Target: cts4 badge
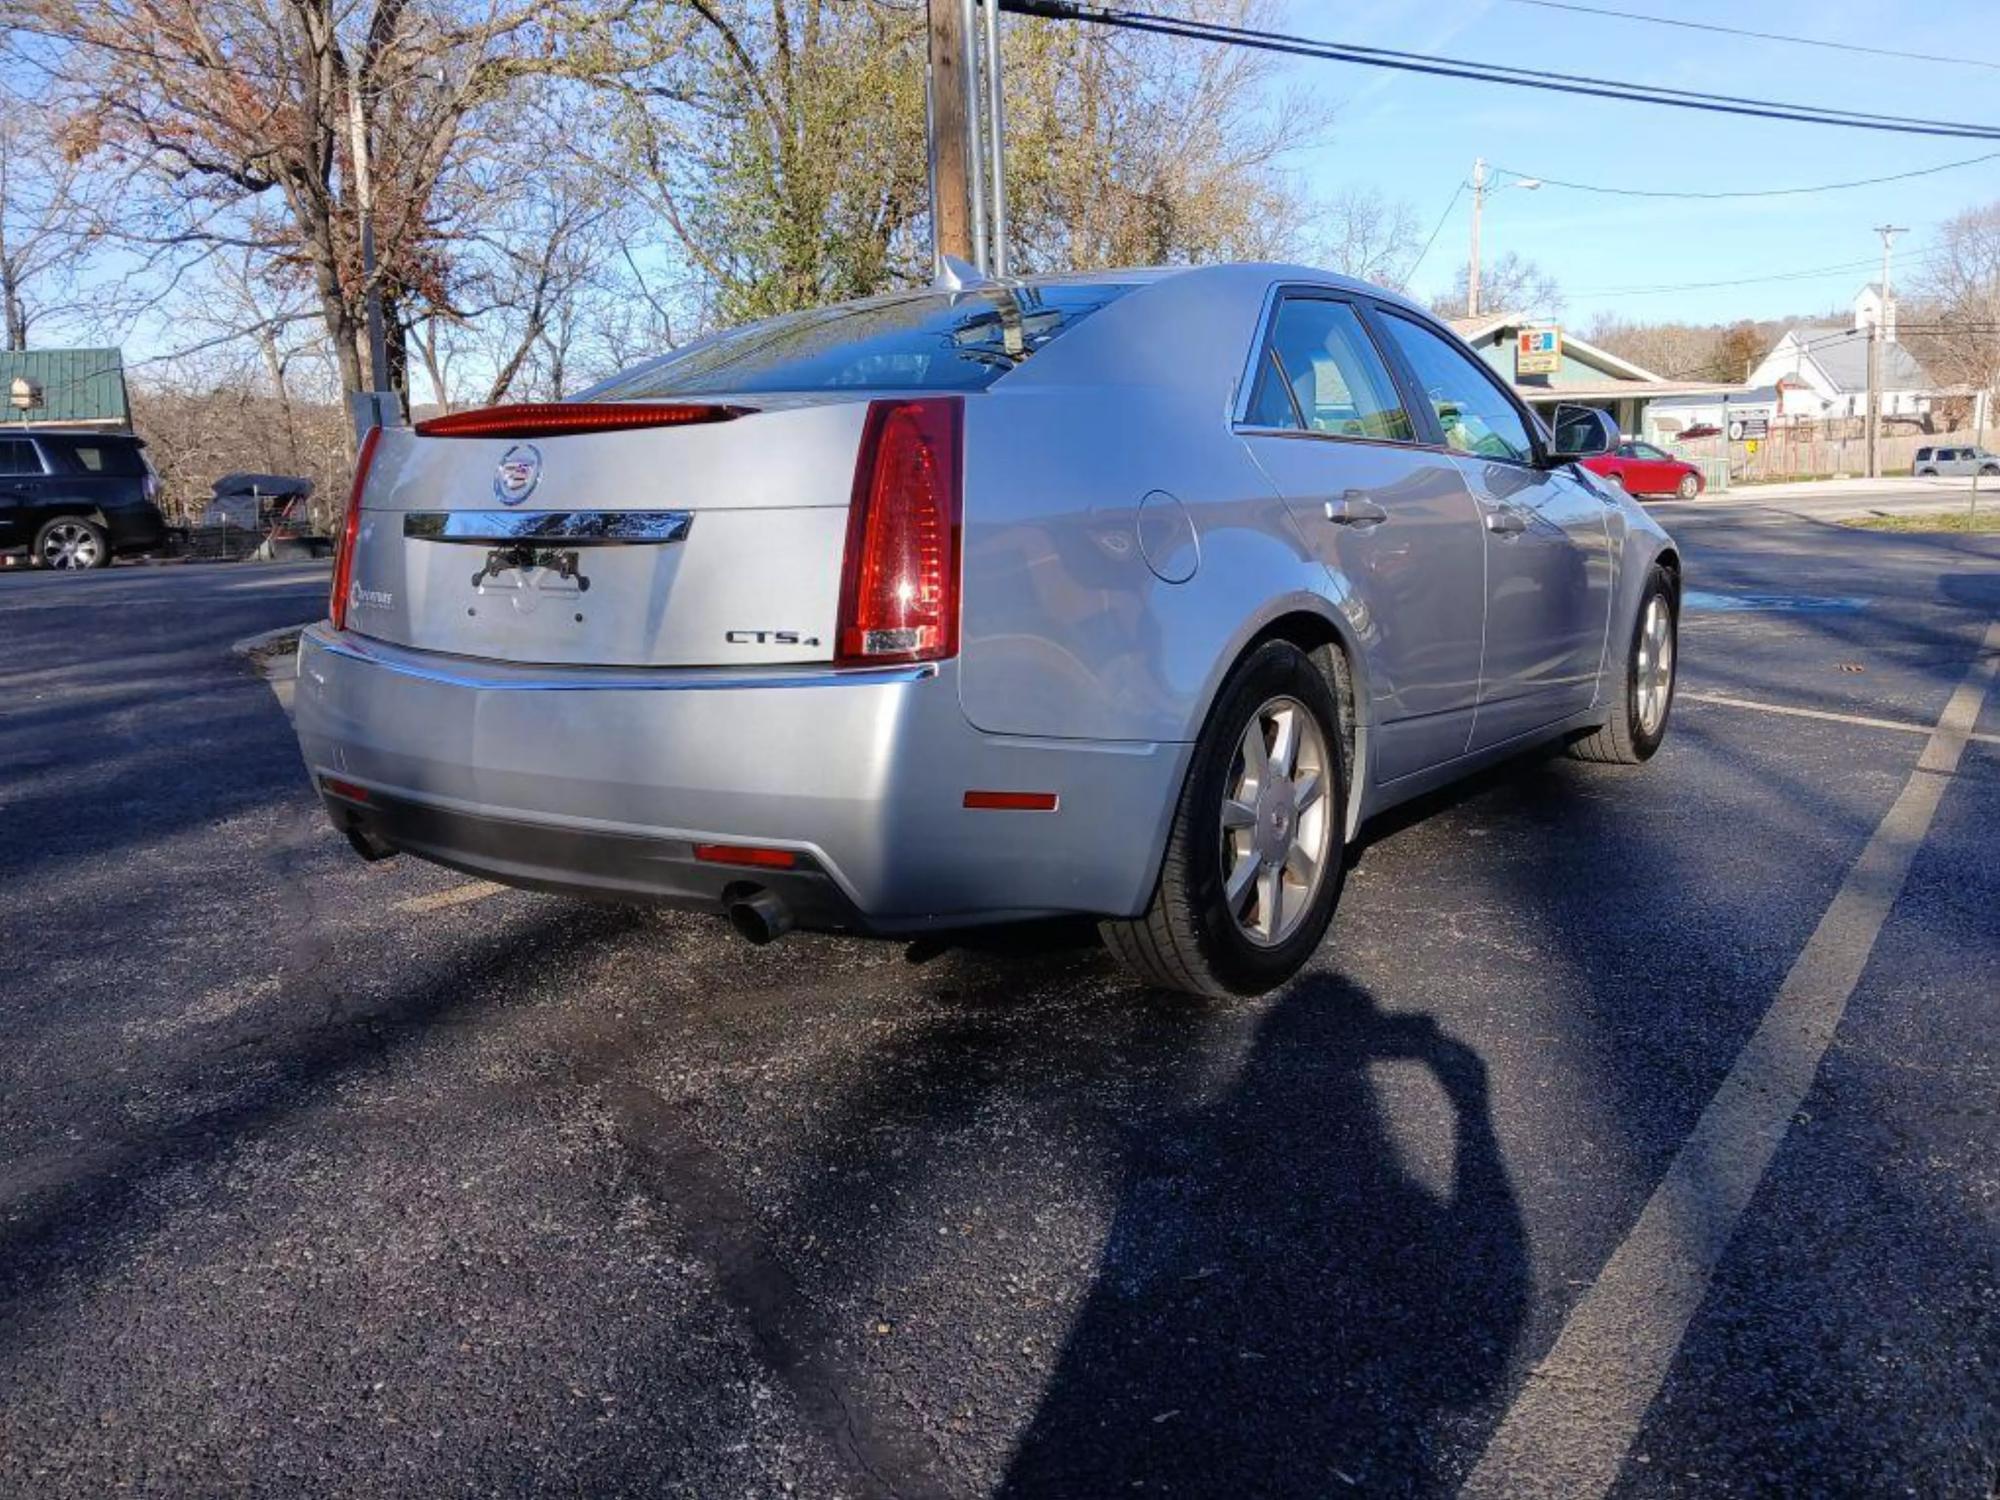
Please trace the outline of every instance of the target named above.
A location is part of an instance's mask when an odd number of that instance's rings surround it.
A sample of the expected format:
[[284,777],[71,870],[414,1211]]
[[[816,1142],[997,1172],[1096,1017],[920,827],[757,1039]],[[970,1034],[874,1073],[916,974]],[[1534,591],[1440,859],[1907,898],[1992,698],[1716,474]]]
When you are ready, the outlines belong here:
[[538,448],[529,443],[517,443],[509,448],[502,456],[497,467],[493,487],[494,496],[503,504],[516,505],[527,499],[537,487],[542,471],[542,456]]

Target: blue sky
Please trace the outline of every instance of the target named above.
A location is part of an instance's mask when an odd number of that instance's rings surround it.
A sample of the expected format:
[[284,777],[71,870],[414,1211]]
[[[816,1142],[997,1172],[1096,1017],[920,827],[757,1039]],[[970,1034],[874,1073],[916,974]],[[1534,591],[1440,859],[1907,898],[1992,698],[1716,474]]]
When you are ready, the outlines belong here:
[[[1413,204],[1427,234],[1477,155],[1518,172],[1596,184],[1707,191],[1796,186],[1884,175],[1982,155],[2000,144],[1729,117],[1304,60],[1288,65],[1286,80],[1328,90],[1339,107],[1325,143],[1296,154],[1288,166],[1315,197],[1358,183]],[[2000,159],[1912,181],[1791,198],[1705,202],[1619,198],[1555,189],[1498,192],[1487,200],[1485,255],[1515,250],[1554,272],[1568,296],[1564,322],[1580,328],[1602,313],[1705,322],[1842,308],[1873,270],[1839,270],[1805,279],[1642,295],[1617,289],[1725,281],[1879,259],[1880,241],[1870,226],[1893,221],[1914,231],[1898,240],[1897,263],[1914,270],[1942,221],[1963,208],[2000,199]],[[1881,58],[1564,12],[1503,0],[1292,0],[1289,28],[1318,38],[1698,90],[1901,115],[2000,124],[2000,69]],[[1743,28],[2000,63],[1994,0],[1759,0],[1581,0],[1590,4]],[[1423,295],[1446,287],[1466,255],[1470,203],[1462,197],[1413,282]]]

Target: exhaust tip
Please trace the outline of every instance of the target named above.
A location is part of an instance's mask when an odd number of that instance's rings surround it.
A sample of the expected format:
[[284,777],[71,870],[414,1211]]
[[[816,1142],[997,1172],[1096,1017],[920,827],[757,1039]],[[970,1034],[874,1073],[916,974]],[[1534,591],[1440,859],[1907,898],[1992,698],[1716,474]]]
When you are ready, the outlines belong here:
[[792,914],[784,902],[767,890],[751,887],[747,892],[729,901],[725,911],[734,929],[751,944],[760,946],[770,943],[791,930],[794,924]]
[[399,853],[398,849],[367,829],[350,822],[343,831],[350,845],[363,860],[371,863],[378,862],[394,857]]

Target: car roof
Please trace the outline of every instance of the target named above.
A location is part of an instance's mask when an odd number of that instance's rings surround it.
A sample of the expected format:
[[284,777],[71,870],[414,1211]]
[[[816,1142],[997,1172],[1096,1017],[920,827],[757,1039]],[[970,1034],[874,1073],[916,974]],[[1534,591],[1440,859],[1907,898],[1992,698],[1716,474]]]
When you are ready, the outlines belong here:
[[1402,295],[1338,273],[1295,263],[1260,261],[1180,267],[1133,267],[1020,279],[1023,287],[1077,280],[1122,284],[1125,291],[991,385],[994,395],[1057,386],[1173,386],[1191,399],[1227,405],[1237,399],[1260,309],[1266,308],[1272,293],[1289,285],[1375,298],[1452,338],[1450,328]]
[[86,438],[101,441],[125,441],[144,446],[144,439],[129,431],[72,426],[0,425],[0,436],[42,438]]
[[1009,284],[1028,286],[1070,283],[1117,283],[1144,285],[1168,282],[1257,285],[1261,286],[1276,282],[1295,282],[1332,288],[1369,296],[1420,315],[1433,322],[1440,321],[1428,309],[1396,290],[1336,272],[1297,263],[1266,261],[1246,261],[1182,266],[1160,265],[1040,273],[1009,280]]

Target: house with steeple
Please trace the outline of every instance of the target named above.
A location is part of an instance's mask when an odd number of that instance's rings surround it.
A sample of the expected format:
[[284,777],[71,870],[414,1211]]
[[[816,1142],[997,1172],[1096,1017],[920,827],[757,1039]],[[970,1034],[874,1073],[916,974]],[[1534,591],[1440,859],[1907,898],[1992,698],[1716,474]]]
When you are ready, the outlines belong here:
[[1776,421],[1817,422],[1867,416],[1868,353],[1871,334],[1879,328],[1883,342],[1881,353],[1881,409],[1884,420],[1927,429],[1935,403],[1950,390],[1934,381],[1908,349],[1897,340],[1895,299],[1885,298],[1880,283],[1868,283],[1853,297],[1851,321],[1801,324],[1787,330],[1748,378],[1749,387],[1774,387],[1777,393]]

